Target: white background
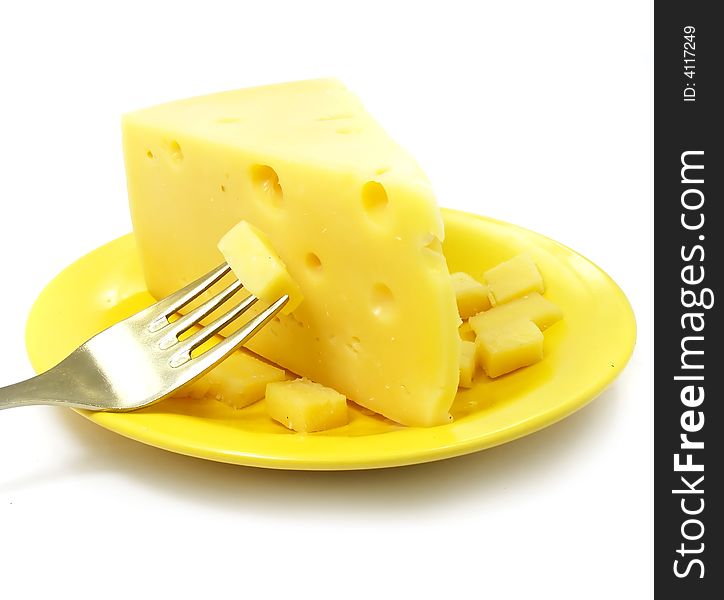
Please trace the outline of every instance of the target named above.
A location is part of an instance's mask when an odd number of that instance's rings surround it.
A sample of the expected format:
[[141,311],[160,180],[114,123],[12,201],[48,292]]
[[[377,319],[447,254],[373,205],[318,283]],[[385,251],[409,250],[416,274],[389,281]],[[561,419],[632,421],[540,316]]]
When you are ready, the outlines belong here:
[[121,113],[165,100],[243,86],[330,75],[339,77],[356,91],[389,132],[418,158],[434,184],[441,204],[495,217],[529,227],[573,247],[608,271],[628,294],[638,318],[639,340],[633,359],[617,382],[590,406],[553,427],[503,447],[439,463],[385,471],[350,473],[275,472],[210,463],[150,448],[107,432],[69,411],[44,406],[0,412],[0,598],[57,597],[242,597],[577,598],[651,598],[653,529],[652,420],[653,2],[358,2],[204,2],[184,2],[60,3],[17,2],[0,4],[0,207],[3,338],[0,350],[0,386],[32,375],[24,350],[24,321],[35,296],[58,271],[91,249],[129,231],[119,127]]

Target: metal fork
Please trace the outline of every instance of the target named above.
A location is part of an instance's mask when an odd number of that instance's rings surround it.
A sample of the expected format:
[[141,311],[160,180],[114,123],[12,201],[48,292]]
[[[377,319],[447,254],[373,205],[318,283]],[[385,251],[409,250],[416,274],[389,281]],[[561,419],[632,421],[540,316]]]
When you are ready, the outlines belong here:
[[169,317],[191,302],[231,271],[226,262],[209,273],[153,305],[112,326],[88,340],[57,365],[39,376],[0,389],[0,409],[29,405],[47,404],[92,410],[115,411],[128,411],[148,406],[165,398],[184,385],[193,381],[215,366],[248,340],[278,313],[288,301],[288,296],[284,295],[227,337],[197,356],[192,357],[192,352],[236,319],[258,301],[252,294],[240,301],[236,306],[182,340],[178,338],[223,304],[244,287],[238,279],[187,314],[171,322]]

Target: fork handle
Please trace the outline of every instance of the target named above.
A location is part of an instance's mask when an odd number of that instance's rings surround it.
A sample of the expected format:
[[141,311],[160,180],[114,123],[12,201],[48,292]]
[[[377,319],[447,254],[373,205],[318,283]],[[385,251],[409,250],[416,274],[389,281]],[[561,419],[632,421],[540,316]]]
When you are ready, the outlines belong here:
[[90,408],[89,406],[77,404],[66,399],[74,396],[65,392],[66,388],[65,382],[52,369],[42,374],[8,386],[0,388],[0,410],[22,406],[41,405],[55,405],[76,408]]
[[40,377],[33,377],[33,378],[0,388],[0,410],[5,409],[23,406],[46,404],[54,404],[58,402],[45,396],[45,394],[39,393],[39,384],[43,383],[37,381]]

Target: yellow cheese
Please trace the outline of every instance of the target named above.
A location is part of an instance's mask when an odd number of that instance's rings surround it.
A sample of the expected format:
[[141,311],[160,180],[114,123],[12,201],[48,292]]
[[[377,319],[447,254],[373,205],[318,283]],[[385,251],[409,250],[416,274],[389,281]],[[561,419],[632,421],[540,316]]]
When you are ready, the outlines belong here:
[[468,274],[463,272],[457,272],[451,274],[453,285],[455,292],[459,315],[462,319],[466,319],[484,310],[490,309],[489,291],[488,286],[481,283]]
[[475,341],[475,333],[470,325],[468,321],[464,321],[459,327],[458,329],[461,340],[470,341]]
[[267,384],[288,379],[285,371],[261,360],[243,349],[235,352],[198,380],[191,387],[189,395],[193,398],[209,396],[235,408],[243,408],[263,398],[265,394]]
[[285,314],[291,313],[302,301],[301,291],[289,274],[284,264],[261,231],[246,221],[241,221],[225,234],[218,243],[218,247],[235,275],[249,292],[261,300],[272,303],[285,294],[289,296],[289,300],[282,310]]
[[535,363],[541,360],[543,355],[543,334],[532,321],[521,319],[515,321],[511,321],[498,328],[484,330],[476,339],[477,355],[481,365],[489,377],[494,378],[512,371]]
[[522,254],[499,264],[483,274],[490,290],[490,300],[493,305],[504,303],[527,295],[533,292],[544,293],[544,283],[541,275],[536,265],[529,256]]
[[332,389],[303,378],[290,381],[269,384],[266,389],[266,406],[269,416],[290,429],[300,432],[312,432],[325,430],[345,425],[348,421],[348,414],[345,396]]
[[183,391],[184,396],[196,400],[202,399],[210,395],[211,383],[208,377],[203,376],[187,386]]
[[423,426],[446,422],[459,380],[459,321],[452,284],[442,251],[443,223],[428,181],[415,161],[386,135],[351,92],[336,80],[317,80],[228,92],[166,104],[123,117],[124,150],[132,219],[148,287],[155,297],[163,297],[222,262],[216,242],[238,221],[245,219],[263,231],[300,288],[305,300],[292,314],[273,321],[249,342],[250,349],[294,372],[338,390],[354,401],[403,424]]
[[472,341],[461,340],[460,347],[460,374],[459,387],[468,388],[472,387],[472,381],[474,376],[476,363],[476,344]]
[[533,321],[542,331],[562,318],[562,312],[557,306],[535,292],[525,297],[501,304],[470,318],[468,322],[478,337],[486,330],[496,329],[508,323],[522,319]]

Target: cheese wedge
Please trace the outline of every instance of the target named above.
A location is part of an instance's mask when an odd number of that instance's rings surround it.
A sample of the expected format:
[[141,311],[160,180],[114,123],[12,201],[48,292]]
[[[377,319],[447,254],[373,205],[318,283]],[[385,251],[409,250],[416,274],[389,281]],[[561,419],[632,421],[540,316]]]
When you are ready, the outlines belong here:
[[357,98],[336,80],[316,80],[228,92],[166,104],[126,115],[123,120],[124,150],[132,220],[149,291],[156,297],[162,297],[218,265],[223,259],[216,246],[220,238],[240,220],[247,220],[264,233],[304,295],[304,301],[293,313],[272,322],[248,343],[252,350],[298,374],[333,388],[360,404],[405,425],[427,426],[446,422],[459,380],[459,320],[451,279],[441,249],[443,222],[426,177],[413,159],[393,141],[365,111]]

